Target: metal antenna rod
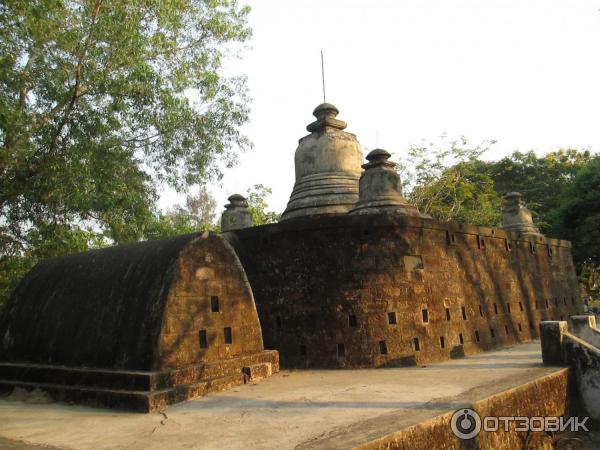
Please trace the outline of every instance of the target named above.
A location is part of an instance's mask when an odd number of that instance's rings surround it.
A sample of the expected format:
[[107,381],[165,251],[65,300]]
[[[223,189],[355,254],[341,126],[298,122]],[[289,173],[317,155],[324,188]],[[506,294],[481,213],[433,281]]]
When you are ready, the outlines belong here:
[[324,63],[323,50],[321,50],[321,58],[322,72],[322,76],[323,94],[323,102],[326,103],[326,97],[325,84],[324,67]]

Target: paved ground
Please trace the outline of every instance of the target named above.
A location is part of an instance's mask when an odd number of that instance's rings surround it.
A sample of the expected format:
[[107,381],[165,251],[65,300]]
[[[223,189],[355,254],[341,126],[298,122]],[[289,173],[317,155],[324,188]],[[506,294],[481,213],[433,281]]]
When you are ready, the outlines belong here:
[[9,398],[0,398],[0,448],[10,448],[9,442],[19,442],[50,447],[18,447],[13,448],[112,449],[120,448],[135,449],[276,449],[309,448],[315,441],[347,429],[353,433],[374,433],[392,419],[395,430],[457,408],[463,402],[485,397],[557,370],[542,366],[539,342],[532,342],[497,351],[423,367],[358,370],[300,371],[284,371],[256,385],[251,384],[170,407],[161,413],[145,414],[127,413],[47,402],[43,395],[21,396],[16,394]]

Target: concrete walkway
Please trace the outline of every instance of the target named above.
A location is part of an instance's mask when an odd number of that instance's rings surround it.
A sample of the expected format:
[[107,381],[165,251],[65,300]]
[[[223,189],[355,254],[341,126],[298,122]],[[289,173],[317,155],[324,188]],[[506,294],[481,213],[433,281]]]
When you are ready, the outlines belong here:
[[0,439],[71,449],[278,449],[309,448],[330,436],[348,432],[365,436],[380,432],[379,428],[393,426],[396,430],[458,408],[462,403],[483,398],[558,370],[542,366],[539,341],[496,351],[422,367],[361,370],[284,371],[256,385],[251,384],[170,407],[161,413],[145,414],[127,413],[54,403],[44,403],[44,396],[0,398]]

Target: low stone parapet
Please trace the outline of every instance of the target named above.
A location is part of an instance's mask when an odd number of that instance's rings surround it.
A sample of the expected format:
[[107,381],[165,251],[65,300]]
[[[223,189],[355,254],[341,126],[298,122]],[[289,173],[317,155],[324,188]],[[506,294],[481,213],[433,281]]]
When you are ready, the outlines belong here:
[[600,332],[595,326],[595,318],[591,316],[571,316],[568,327],[567,321],[545,321],[540,323],[540,330],[543,360],[545,365],[569,365],[574,375],[577,387],[579,403],[595,422],[600,419]]

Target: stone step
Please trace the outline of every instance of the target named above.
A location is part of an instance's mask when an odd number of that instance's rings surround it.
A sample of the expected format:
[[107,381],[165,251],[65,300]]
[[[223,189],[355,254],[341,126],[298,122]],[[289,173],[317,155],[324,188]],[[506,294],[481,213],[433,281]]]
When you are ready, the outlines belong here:
[[155,391],[181,385],[189,385],[208,379],[215,379],[228,376],[237,376],[242,373],[244,368],[259,364],[271,364],[273,373],[278,371],[278,357],[276,351],[263,351],[258,353],[222,360],[214,361],[204,364],[193,365],[180,369],[157,371],[138,371],[97,369],[24,363],[0,362],[0,379],[8,381],[15,381],[42,384],[79,386],[126,391]]
[[234,386],[243,385],[247,377],[241,372],[236,374],[210,379],[205,379],[194,383],[174,386],[154,391],[144,390],[132,390],[101,388],[89,386],[33,382],[0,379],[0,391],[6,392],[16,388],[22,388],[29,391],[39,389],[48,393],[54,400],[87,404],[91,406],[116,408],[140,412],[147,412],[159,410],[171,404],[205,395],[212,392],[217,392]]

